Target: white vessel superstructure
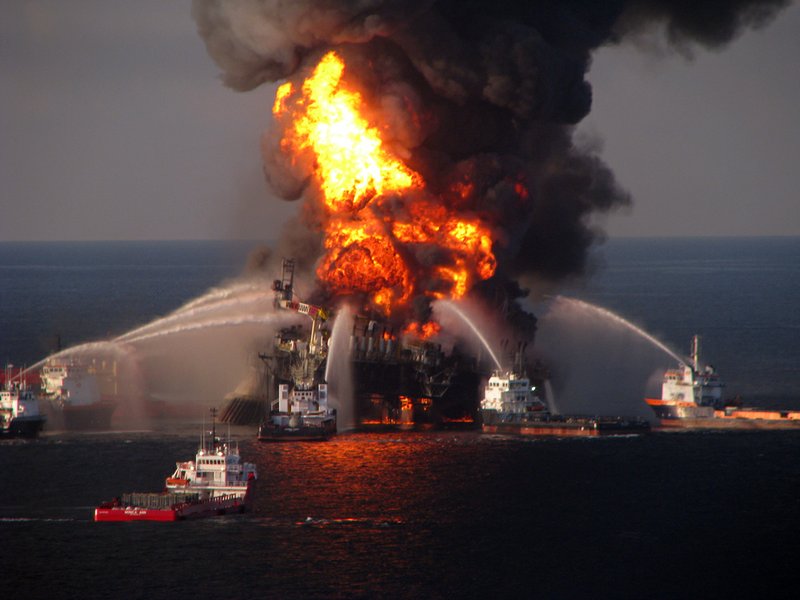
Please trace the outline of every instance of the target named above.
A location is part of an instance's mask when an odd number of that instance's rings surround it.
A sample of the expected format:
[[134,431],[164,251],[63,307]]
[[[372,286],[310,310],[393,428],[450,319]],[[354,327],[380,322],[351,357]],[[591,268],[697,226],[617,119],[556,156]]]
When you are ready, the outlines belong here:
[[780,410],[745,407],[738,398],[726,400],[723,395],[725,386],[714,368],[709,365],[701,367],[700,358],[700,339],[697,334],[692,338],[691,357],[687,360],[683,361],[675,368],[667,369],[662,380],[661,397],[644,399],[654,412],[662,427],[690,428],[800,428],[800,411],[792,410]]
[[530,379],[513,371],[504,371],[496,370],[485,385],[484,396],[480,404],[484,422],[498,420],[504,421],[511,420],[517,420],[534,414],[543,415],[547,413],[547,408],[545,404],[535,393],[536,387],[532,385]]
[[[531,436],[579,437],[638,434],[645,433],[651,428],[646,420],[607,416],[592,416],[551,414],[546,404],[537,394],[537,388],[528,377],[520,374],[520,371],[495,371],[487,383],[481,403],[482,429],[483,433]],[[548,383],[544,380],[545,389]]]
[[[101,504],[95,510],[94,521],[118,522],[133,521],[175,521],[193,518],[211,517],[244,512],[249,509],[253,486],[256,479],[256,466],[252,463],[242,462],[238,446],[230,441],[222,442],[216,436],[216,431],[212,429],[209,443],[204,436],[194,460],[177,462],[173,474],[166,478],[164,491],[153,493],[128,493]],[[212,409],[212,415],[216,416],[216,409]]]
[[42,367],[41,374],[42,390],[46,397],[73,406],[86,406],[98,402],[101,397],[95,376],[89,374],[85,367],[75,362],[54,362],[49,361]]
[[213,430],[210,443],[204,439],[196,453],[194,460],[177,462],[175,470],[166,480],[166,490],[171,491],[178,491],[199,493],[201,499],[233,495],[244,499],[249,489],[249,485],[257,478],[255,463],[241,462],[238,444],[230,441],[223,442],[217,439]]
[[328,386],[324,379],[323,371],[328,354],[328,332],[322,328],[329,316],[326,310],[321,307],[297,301],[294,297],[294,260],[284,259],[281,279],[274,281],[275,307],[309,316],[311,327],[308,337],[300,337],[298,330],[280,331],[276,333],[273,344],[273,353],[271,357],[263,356],[268,362],[277,382],[277,397],[270,405],[265,419],[259,428],[257,440],[266,442],[325,440],[336,433],[337,420],[336,411],[329,403]]
[[102,397],[96,375],[89,372],[86,366],[75,360],[64,360],[50,359],[43,366],[40,373],[43,400],[47,401],[46,406],[56,428],[61,427],[65,429],[108,429],[117,403]]
[[22,381],[9,381],[6,377],[6,382],[0,392],[0,436],[21,437],[35,437],[41,430],[45,422],[45,416],[40,412],[38,396]]

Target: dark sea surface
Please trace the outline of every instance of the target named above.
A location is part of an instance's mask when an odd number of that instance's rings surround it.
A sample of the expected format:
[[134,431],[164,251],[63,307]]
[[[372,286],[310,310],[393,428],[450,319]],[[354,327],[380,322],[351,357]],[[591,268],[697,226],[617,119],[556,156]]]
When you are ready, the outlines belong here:
[[772,238],[648,239],[628,239],[612,240],[598,252],[598,273],[576,295],[613,311],[636,323],[678,352],[689,354],[691,336],[700,333],[702,356],[714,364],[732,390],[758,405],[779,404],[800,408],[800,237],[776,237]]
[[171,311],[225,279],[239,274],[243,269],[247,254],[254,244],[243,242],[191,241],[163,242],[13,242],[0,243],[0,356],[0,361],[29,366],[57,349],[58,344],[65,348],[89,341],[116,336]]
[[[159,490],[176,461],[192,457],[203,425],[198,421],[162,421],[144,430],[83,433],[48,432],[36,441],[0,440],[0,573],[3,598],[661,598],[796,597],[800,526],[800,431],[675,432],[605,439],[526,439],[446,431],[343,434],[324,444],[258,444],[251,428],[233,428],[245,459],[256,461],[259,472],[253,513],[241,516],[171,524],[91,522],[93,506],[122,492]],[[614,240],[597,255],[606,264],[587,285],[564,292],[610,309],[681,350],[697,332],[726,380],[753,396],[799,405],[800,241],[796,238],[730,240]],[[164,314],[241,270],[249,247],[242,244],[179,242],[106,244],[1,244],[0,356],[18,364],[35,362],[49,350],[48,341],[57,331],[66,346],[121,332]]]

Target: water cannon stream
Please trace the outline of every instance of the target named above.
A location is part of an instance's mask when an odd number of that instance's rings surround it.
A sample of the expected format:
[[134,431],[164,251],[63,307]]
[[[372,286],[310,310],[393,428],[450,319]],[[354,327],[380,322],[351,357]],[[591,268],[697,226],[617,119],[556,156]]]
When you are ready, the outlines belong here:
[[502,366],[495,353],[484,336],[472,321],[454,302],[447,300],[439,300],[436,304],[437,306],[441,306],[450,310],[461,318],[470,328],[484,346],[494,362],[497,370],[502,370]]
[[625,327],[645,339],[683,365],[688,365],[692,364],[691,360],[681,356],[675,352],[659,340],[639,327],[617,314],[607,309],[582,300],[559,295],[549,296],[544,297],[550,299],[556,302],[567,304],[580,309],[588,313],[593,313]]

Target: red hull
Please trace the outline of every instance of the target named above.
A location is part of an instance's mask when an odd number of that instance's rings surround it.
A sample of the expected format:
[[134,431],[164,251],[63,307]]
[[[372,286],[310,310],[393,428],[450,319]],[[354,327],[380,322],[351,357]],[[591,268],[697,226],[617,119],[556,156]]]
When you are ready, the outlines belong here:
[[95,508],[94,520],[100,522],[154,521],[174,521],[179,520],[178,511],[172,509],[158,510],[152,509],[115,507],[113,508]]
[[204,518],[245,512],[245,503],[240,499],[224,503],[212,501],[165,509],[152,509],[137,507],[99,507],[95,509],[94,520],[98,522],[114,522],[147,521],[167,522],[198,518]]
[[[181,502],[168,506],[151,507],[143,506],[126,505],[118,500],[102,504],[94,510],[94,520],[98,522],[116,522],[147,521],[168,522],[199,518],[204,518],[245,512],[250,496],[250,484],[244,496],[230,494],[199,501]],[[157,495],[153,495],[163,499],[168,493]]]

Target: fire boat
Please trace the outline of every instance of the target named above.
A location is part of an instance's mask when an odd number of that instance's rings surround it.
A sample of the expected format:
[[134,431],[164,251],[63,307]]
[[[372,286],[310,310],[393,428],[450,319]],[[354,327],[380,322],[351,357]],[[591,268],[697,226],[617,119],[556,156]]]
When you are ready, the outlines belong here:
[[46,419],[39,409],[39,401],[24,379],[19,379],[24,371],[18,368],[16,378],[11,373],[12,367],[8,366],[5,370],[0,391],[0,437],[16,437],[33,438],[37,436],[42,429]]
[[[251,463],[242,463],[238,447],[229,440],[222,442],[217,438],[213,419],[210,442],[203,438],[193,461],[177,462],[175,470],[165,481],[165,491],[158,493],[128,493],[98,506],[94,513],[94,521],[174,521],[239,513],[245,512],[250,504],[252,488],[257,477],[255,464]],[[212,418],[216,416],[216,410],[212,409]]]
[[111,428],[111,418],[118,404],[115,400],[101,395],[98,376],[85,365],[75,360],[66,360],[48,359],[40,372],[42,397],[46,401],[43,406],[47,412],[51,425],[55,428],[70,430],[106,430]]
[[584,437],[636,434],[650,432],[650,423],[644,419],[610,416],[588,416],[552,414],[539,392],[545,388],[541,373],[536,379],[537,384],[532,384],[531,379],[526,376],[522,366],[521,353],[518,353],[515,368],[511,370],[496,370],[488,380],[484,390],[484,397],[481,401],[482,431],[486,433],[532,436]]
[[726,429],[791,429],[800,428],[800,411],[790,411],[770,410],[743,406],[739,398],[725,399],[723,393],[725,385],[712,365],[700,366],[700,337],[696,335],[692,338],[691,357],[674,368],[664,371],[661,398],[645,398],[646,403],[651,407],[663,428]]
[[324,379],[325,364],[328,353],[328,331],[322,327],[328,317],[327,311],[320,307],[297,301],[294,297],[294,259],[283,259],[282,279],[274,280],[275,307],[307,315],[311,320],[311,329],[307,338],[303,336],[299,328],[284,329],[276,334],[272,355],[259,355],[270,370],[277,385],[277,399],[270,403],[270,409],[264,421],[259,427],[257,439],[262,442],[297,441],[323,441],[335,434],[337,427],[336,410],[330,407],[328,401],[328,387]]

